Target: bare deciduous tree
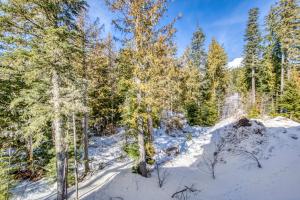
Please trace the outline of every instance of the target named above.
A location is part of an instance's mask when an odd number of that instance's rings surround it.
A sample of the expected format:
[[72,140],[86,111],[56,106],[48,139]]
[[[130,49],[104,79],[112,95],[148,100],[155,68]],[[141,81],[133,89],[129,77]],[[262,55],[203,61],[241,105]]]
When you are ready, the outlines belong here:
[[215,169],[219,159],[220,154],[225,150],[225,147],[226,143],[224,138],[221,138],[219,141],[214,143],[214,148],[213,155],[206,155],[203,157],[204,163],[207,167],[212,176],[213,179],[215,179]]
[[246,149],[238,149],[234,150],[235,152],[236,153],[239,155],[245,156],[250,159],[256,162],[258,168],[262,168],[262,166],[254,152],[247,151]]
[[168,175],[169,175],[167,171],[165,170],[163,170],[161,174],[160,170],[160,166],[157,162],[156,164],[156,169],[158,177],[158,183],[160,188],[163,186],[166,180]]

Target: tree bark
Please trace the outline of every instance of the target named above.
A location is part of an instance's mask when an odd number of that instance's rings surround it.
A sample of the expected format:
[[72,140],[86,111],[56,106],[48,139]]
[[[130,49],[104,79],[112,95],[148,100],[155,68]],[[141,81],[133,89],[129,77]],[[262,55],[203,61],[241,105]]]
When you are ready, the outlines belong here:
[[29,164],[31,169],[31,173],[34,174],[34,169],[33,154],[33,146],[32,135],[30,135],[29,138],[28,144],[29,160]]
[[86,175],[89,171],[89,164],[88,147],[88,114],[86,113],[84,113],[83,124],[83,140],[84,156],[83,154],[84,168],[85,173]]
[[[144,143],[144,133],[142,129],[139,129],[138,132],[138,140],[139,152],[138,169],[139,173],[144,177],[147,177],[148,171],[147,173],[146,163],[146,159]],[[141,121],[141,117],[139,117],[138,121]],[[140,124],[141,124],[141,122],[137,122]]]
[[[83,127],[83,142],[84,154],[83,158],[84,164],[84,171],[86,175],[89,171],[89,165],[88,146],[88,112],[85,110],[82,123]],[[88,80],[87,73],[87,69],[85,57],[85,53],[84,52],[83,65],[84,78],[83,91],[83,103],[84,107],[87,107],[87,91],[88,87],[87,78]]]
[[147,125],[149,137],[150,142],[151,141],[153,141],[153,120],[151,114],[151,109],[148,105],[147,112],[147,116],[148,114],[147,119]]
[[65,155],[64,139],[63,132],[61,126],[60,104],[59,83],[59,76],[56,70],[54,68],[52,75],[52,96],[54,115],[53,121],[53,125],[55,137],[56,162],[57,174],[57,200],[62,200],[66,199],[66,192],[65,190],[66,178],[65,174],[66,170],[65,161],[66,153]]
[[77,141],[76,128],[75,119],[75,115],[73,112],[72,118],[73,130],[73,134],[74,150],[74,169],[75,183],[76,199],[77,200],[78,200],[78,177],[77,160]]
[[284,89],[284,68],[285,58],[284,51],[282,51],[281,66],[281,76],[280,89],[280,93],[282,96]]
[[253,65],[252,67],[251,82],[251,100],[252,106],[254,106],[256,102],[256,94],[255,89],[256,91],[255,84],[255,69]]
[[[144,135],[143,122],[143,118],[139,115],[137,119],[138,135],[138,140],[139,152],[138,169],[139,173],[144,177],[147,177],[148,172],[147,174],[146,161],[146,156],[144,142]],[[141,102],[142,95],[140,89],[137,95],[137,100],[140,108]]]

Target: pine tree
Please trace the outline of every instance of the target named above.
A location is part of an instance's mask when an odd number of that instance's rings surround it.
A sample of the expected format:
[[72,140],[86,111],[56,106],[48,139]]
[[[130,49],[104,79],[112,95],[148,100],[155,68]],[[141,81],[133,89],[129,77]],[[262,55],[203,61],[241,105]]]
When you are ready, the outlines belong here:
[[259,64],[260,54],[260,48],[261,36],[260,34],[258,22],[259,12],[258,8],[254,8],[249,10],[249,15],[245,37],[246,44],[244,48],[244,59],[243,61],[245,66],[247,70],[246,72],[246,76],[248,80],[248,88],[251,88],[251,105],[254,106],[256,102],[256,90],[257,82],[256,84],[257,69]]
[[[280,0],[275,6],[271,7],[270,11],[267,17],[267,23],[266,23],[268,34],[267,38],[269,51],[269,58],[272,63],[274,69],[275,77],[275,104],[279,100],[279,91],[281,96],[284,93],[285,79],[289,79],[291,70],[292,70],[299,65],[299,48],[298,48],[300,40],[298,39],[299,31],[297,27],[299,27],[299,17],[297,13],[299,12],[299,6],[296,1],[292,0]],[[281,64],[278,63],[281,62]]]
[[272,7],[265,20],[266,33],[267,33],[263,39],[264,45],[262,49],[262,60],[258,69],[257,70],[257,90],[261,98],[261,104],[260,109],[262,114],[268,114],[276,112],[276,107],[277,97],[279,93],[280,77],[280,66],[281,56],[280,43],[274,25],[276,22],[274,17],[275,17],[274,9]]
[[207,57],[204,46],[205,36],[201,28],[197,26],[196,30],[193,34],[192,40],[190,46],[185,51],[182,58],[181,57],[183,67],[184,79],[185,86],[183,90],[184,93],[183,98],[183,102],[186,113],[189,123],[194,124],[199,124],[200,117],[198,111],[200,106],[201,96],[200,92],[201,82],[202,77],[205,69],[206,57]]
[[284,115],[290,118],[295,120],[300,121],[300,75],[298,71],[294,70],[293,69],[290,80],[287,81],[286,84],[284,92],[280,99],[279,106],[281,109]]
[[204,49],[205,36],[202,30],[199,26],[197,26],[196,30],[193,34],[192,40],[191,42],[190,55],[192,63],[193,66],[200,69],[202,71],[203,71],[205,67],[206,56],[205,47]]
[[199,124],[199,117],[198,112],[200,104],[201,98],[200,91],[201,79],[201,75],[200,68],[195,66],[192,62],[191,57],[190,48],[187,48],[184,53],[181,59],[182,61],[182,68],[181,72],[183,77],[182,83],[182,103],[186,113],[187,118],[190,124],[195,125],[195,124]]
[[[70,101],[77,92],[76,87],[76,83],[71,82],[75,76],[73,68],[72,61],[77,51],[74,45],[75,29],[75,21],[74,19],[85,6],[85,1],[74,1],[70,2],[60,1],[53,2],[53,1],[38,2],[34,1],[7,1],[1,5],[1,33],[6,32],[5,36],[2,41],[10,54],[10,59],[19,61],[11,64],[11,67],[18,72],[22,72],[22,79],[25,83],[21,92],[23,95],[12,100],[13,107],[19,106],[24,108],[25,112],[21,114],[25,125],[24,133],[35,133],[34,136],[38,136],[50,127],[48,122],[52,122],[55,141],[56,158],[57,168],[57,199],[65,199],[66,195],[67,181],[66,173],[67,169],[67,160],[64,129],[64,118],[69,112]],[[29,142],[31,142],[32,135],[29,135]],[[34,140],[40,140],[44,137],[39,137]]]
[[158,58],[155,50],[155,46],[161,38],[167,44],[171,42],[169,39],[174,32],[172,28],[172,23],[161,28],[157,27],[161,17],[162,17],[166,10],[166,0],[152,1],[141,0],[130,2],[117,0],[115,1],[107,1],[108,6],[114,11],[124,13],[123,17],[113,21],[118,29],[126,33],[130,33],[132,37],[132,51],[134,59],[132,60],[133,70],[133,78],[130,90],[128,93],[125,105],[128,105],[124,108],[126,115],[128,127],[137,135],[137,141],[139,149],[138,170],[142,176],[146,177],[148,173],[146,167],[146,156],[145,145],[147,129],[152,131],[152,127],[144,128],[151,123],[147,123],[150,115],[148,114],[154,109],[152,108],[153,96],[151,90],[151,74],[154,68],[154,64]]
[[[89,81],[88,74],[89,67],[88,58],[88,52],[91,47],[90,37],[91,37],[93,28],[92,26],[88,27],[87,20],[86,11],[82,10],[78,18],[77,26],[79,34],[78,41],[78,45],[80,50],[78,58],[79,58],[78,63],[80,63],[78,67],[78,72],[82,77],[83,81],[82,92],[83,107],[87,107],[88,103],[88,79]],[[87,174],[89,170],[88,155],[88,112],[86,108],[83,113],[82,125],[83,133],[83,149],[84,154],[83,158],[84,162],[84,170],[86,174]]]
[[227,56],[225,51],[223,47],[213,38],[209,48],[205,73],[203,88],[202,90],[203,100],[200,111],[201,115],[201,123],[205,125],[211,125],[215,123],[219,118],[221,114],[223,102],[225,97],[226,91],[228,84],[228,76],[226,68],[227,60]]
[[283,92],[284,84],[284,69],[288,70],[287,71],[287,78],[290,78],[291,71],[295,65],[299,65],[300,60],[299,58],[300,52],[299,48],[300,42],[299,35],[300,31],[299,28],[300,24],[299,19],[299,5],[296,0],[280,0],[278,4],[276,9],[277,9],[276,13],[278,18],[277,21],[276,28],[281,45],[282,57],[282,70],[281,81],[282,83],[281,88],[281,92]]

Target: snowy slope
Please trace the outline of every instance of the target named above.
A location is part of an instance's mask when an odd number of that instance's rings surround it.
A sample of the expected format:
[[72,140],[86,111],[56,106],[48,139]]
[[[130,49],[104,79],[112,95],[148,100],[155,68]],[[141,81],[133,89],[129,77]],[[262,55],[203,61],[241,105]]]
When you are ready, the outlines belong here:
[[228,63],[227,67],[230,69],[238,68],[242,66],[243,58],[241,57],[237,58],[236,58],[232,60],[232,61]]
[[260,148],[262,152],[260,159],[263,169],[259,169],[254,162],[241,156],[228,154],[223,156],[225,161],[219,164],[216,168],[216,179],[213,180],[205,167],[201,164],[204,147],[210,144],[213,137],[216,133],[224,132],[233,123],[233,119],[228,119],[218,124],[207,132],[194,139],[189,146],[187,151],[172,161],[167,163],[161,171],[166,170],[168,175],[165,185],[161,188],[158,187],[157,176],[154,171],[151,178],[146,179],[134,174],[130,173],[130,170],[124,170],[117,176],[102,188],[85,196],[85,199],[119,199],[114,197],[121,197],[124,199],[142,199],[146,200],[165,199],[172,199],[171,195],[175,192],[184,188],[184,186],[192,186],[199,191],[189,194],[191,199],[230,200],[254,200],[298,200],[300,196],[299,185],[300,187],[300,139],[292,139],[300,136],[300,124],[294,122],[284,118],[276,118],[262,121],[266,128],[265,136],[266,141],[262,144]]
[[[156,170],[152,172],[152,178],[144,178],[131,172],[132,161],[128,159],[114,159],[121,156],[122,133],[104,139],[96,138],[92,140],[94,150],[90,153],[98,163],[105,157],[110,158],[104,162],[109,164],[103,169],[97,171],[80,184],[80,199],[92,200],[160,200],[177,199],[171,197],[174,192],[184,189],[186,185],[198,191],[187,193],[187,199],[234,200],[300,200],[300,172],[300,124],[285,118],[279,117],[272,119],[267,119],[255,121],[251,119],[251,126],[236,128],[237,118],[227,118],[208,130],[200,127],[190,127],[189,132],[193,131],[193,139],[188,142],[185,136],[172,137],[166,134],[161,130],[156,130],[154,143],[158,154],[156,159],[162,161],[170,160],[164,163],[160,169],[160,175],[167,177],[163,188],[159,188]],[[228,135],[232,137],[239,138],[238,142],[229,143],[216,166],[216,180],[212,179],[210,171],[207,167],[204,157],[213,155],[215,145],[220,138]],[[238,149],[242,148],[255,153],[263,168],[258,168],[256,162],[244,155],[236,154],[228,149]],[[176,145],[180,147],[181,153],[175,157],[166,157],[164,149]],[[41,194],[37,192],[26,198],[14,198],[18,199],[37,199],[37,194],[40,200]],[[54,199],[53,196],[47,199]],[[96,146],[101,146],[101,150]]]

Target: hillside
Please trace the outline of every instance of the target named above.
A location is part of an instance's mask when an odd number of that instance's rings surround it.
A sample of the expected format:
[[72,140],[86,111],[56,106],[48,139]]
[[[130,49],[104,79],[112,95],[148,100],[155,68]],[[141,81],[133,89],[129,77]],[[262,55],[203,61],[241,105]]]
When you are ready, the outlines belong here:
[[[158,199],[172,199],[172,195],[176,192],[182,190],[186,187],[191,188],[185,192],[175,195],[173,199],[184,199],[237,200],[241,199],[246,200],[283,200],[296,200],[300,195],[299,187],[300,181],[299,169],[300,165],[300,124],[285,118],[278,117],[271,119],[263,119],[246,121],[230,118],[222,121],[209,129],[198,127],[186,127],[193,131],[192,139],[188,141],[184,132],[176,137],[168,135],[161,130],[155,130],[155,142],[157,157],[162,163],[159,168],[160,178],[165,180],[161,188],[158,186],[157,170],[153,169],[150,178],[144,178],[131,172],[132,163],[131,159],[119,159],[122,145],[122,131],[118,134],[105,139],[93,138],[90,147],[95,167],[97,162],[106,163],[103,169],[86,178],[80,185],[79,198],[88,200],[99,199],[103,200],[118,199],[130,200],[135,199],[151,200]],[[43,192],[43,187],[36,188],[30,193],[28,189],[14,199],[55,199],[51,193],[55,194],[54,190],[49,189]],[[208,163],[213,160],[217,148],[223,142],[215,167],[215,179],[213,179]],[[180,151],[179,155],[167,155],[164,150],[178,145]],[[259,161],[261,169],[254,158],[246,152],[251,152]],[[111,160],[101,160],[105,157]]]

